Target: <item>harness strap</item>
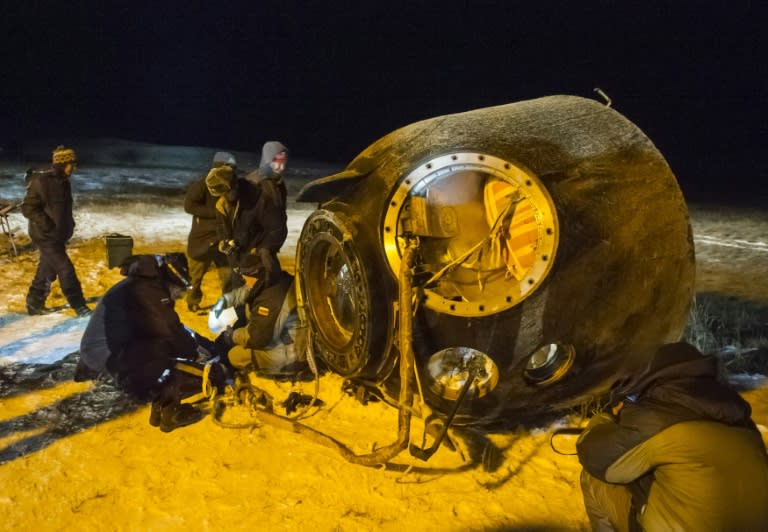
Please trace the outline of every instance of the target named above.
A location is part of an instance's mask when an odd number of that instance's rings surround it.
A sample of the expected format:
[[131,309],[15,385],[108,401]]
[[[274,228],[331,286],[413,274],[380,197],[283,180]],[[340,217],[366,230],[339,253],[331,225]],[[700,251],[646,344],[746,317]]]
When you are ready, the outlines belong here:
[[185,398],[180,401],[181,404],[189,404],[194,403],[211,398],[214,394],[215,387],[210,383],[210,374],[213,363],[212,362],[206,363],[202,370],[192,365],[181,362],[176,362],[175,369],[201,378],[201,391],[198,393]]

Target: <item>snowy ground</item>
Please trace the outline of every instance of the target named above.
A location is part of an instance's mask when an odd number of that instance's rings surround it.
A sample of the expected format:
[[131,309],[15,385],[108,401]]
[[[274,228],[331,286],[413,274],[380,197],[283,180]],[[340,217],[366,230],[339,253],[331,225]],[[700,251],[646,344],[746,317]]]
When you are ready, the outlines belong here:
[[[76,230],[70,245],[73,261],[80,254],[77,247],[90,243],[105,243],[104,236],[112,234],[131,235],[136,251],[145,246],[159,246],[160,251],[184,251],[191,218],[183,209],[183,193],[190,180],[200,177],[198,171],[178,169],[148,168],[131,168],[108,166],[79,169],[73,178]],[[0,365],[9,361],[50,363],[77,349],[85,321],[69,320],[66,314],[49,315],[30,320],[23,316],[5,314],[0,316]],[[313,211],[313,204],[295,204],[293,198],[304,183],[322,174],[320,167],[306,168],[291,168],[288,174],[289,202],[289,235],[281,254],[281,262],[292,268],[296,242],[305,219]],[[13,276],[18,265],[37,262],[26,233],[27,222],[18,209],[9,214],[8,221],[13,230],[15,243],[22,252],[18,258],[3,267],[4,275]],[[24,165],[11,165],[0,169],[1,201],[13,203],[22,200],[24,193]],[[23,310],[26,285],[12,293],[4,293],[3,304]],[[96,281],[105,273],[99,267],[77,268],[81,282]],[[101,283],[102,291],[86,292],[86,297],[98,297],[111,283]],[[6,255],[10,251],[7,240],[3,238],[2,249]],[[97,261],[106,256],[105,247],[99,251],[104,255],[92,257]],[[66,304],[65,300],[60,298],[47,305]],[[17,341],[3,341],[9,337]]]
[[[386,468],[372,469],[347,463],[339,454],[304,437],[252,419],[246,409],[233,409],[224,420],[252,425],[239,430],[216,425],[210,416],[197,424],[166,434],[148,425],[148,407],[134,404],[105,382],[74,383],[71,378],[75,352],[87,320],[76,318],[69,308],[48,316],[30,317],[24,313],[24,295],[36,265],[36,252],[27,244],[25,221],[17,211],[9,219],[22,252],[18,259],[0,255],[0,497],[1,529],[66,530],[180,530],[184,529],[321,530],[586,530],[588,526],[578,485],[579,466],[576,457],[556,453],[549,444],[553,429],[582,421],[574,414],[544,426],[497,433],[466,432],[456,433],[457,451],[441,448],[428,463],[420,462],[404,453]],[[197,173],[193,170],[149,169],[105,166],[79,168],[74,178],[78,226],[69,250],[88,296],[97,298],[120,277],[106,266],[103,236],[111,232],[132,235],[136,252],[182,251],[190,222],[182,207],[184,185]],[[742,302],[763,320],[768,306],[768,215],[763,212],[697,206],[692,213],[699,268],[698,297]],[[319,394],[326,406],[303,422],[334,436],[360,454],[396,440],[396,411],[377,402],[364,406],[341,392],[341,379],[328,374],[320,380]],[[753,406],[755,419],[762,429],[768,424],[768,385],[761,375],[740,375],[733,378]],[[289,204],[289,236],[280,261],[290,270],[293,266],[296,237],[313,206]],[[17,200],[23,196],[22,166],[0,166],[1,200]],[[290,197],[308,180],[325,173],[313,165],[294,168],[289,180]],[[264,383],[278,400],[294,388],[312,395],[315,384]],[[206,334],[206,319],[177,306],[183,322]],[[206,305],[216,299],[215,279],[206,277]],[[574,442],[565,436],[556,443],[560,450],[572,452]],[[48,306],[65,304],[61,294],[55,289]],[[411,434],[419,442],[422,431],[417,420]]]

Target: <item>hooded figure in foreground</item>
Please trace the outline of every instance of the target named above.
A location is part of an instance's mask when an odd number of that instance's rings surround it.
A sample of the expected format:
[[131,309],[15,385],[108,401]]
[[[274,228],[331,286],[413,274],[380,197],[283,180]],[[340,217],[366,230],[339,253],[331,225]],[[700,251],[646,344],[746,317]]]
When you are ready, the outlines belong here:
[[[186,259],[181,252],[164,255],[136,255],[126,258],[120,270],[127,277],[110,288],[99,302],[82,337],[80,351],[80,363],[96,373],[105,371],[114,378],[118,387],[136,399],[153,402],[150,423],[165,432],[193,423],[202,418],[203,413],[189,403],[202,388],[203,362],[211,358],[212,342],[185,328],[174,309],[174,300],[180,298],[187,286]],[[211,369],[211,379],[223,385],[223,371],[215,364]]]
[[610,403],[613,415],[605,413],[595,415],[577,443],[578,457],[584,468],[581,481],[586,509],[594,530],[764,530],[768,520],[768,456],[760,434],[751,418],[751,406],[735,392],[717,380],[717,360],[712,356],[704,356],[691,345],[684,343],[662,345],[643,372],[617,384],[611,394]]

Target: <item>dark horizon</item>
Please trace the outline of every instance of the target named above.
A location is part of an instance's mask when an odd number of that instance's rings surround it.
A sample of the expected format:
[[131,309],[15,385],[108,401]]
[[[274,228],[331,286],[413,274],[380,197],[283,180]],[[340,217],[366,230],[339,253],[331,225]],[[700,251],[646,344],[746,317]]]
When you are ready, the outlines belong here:
[[764,197],[766,169],[756,156],[766,143],[765,102],[768,87],[764,7],[750,1],[700,3],[591,2],[580,5],[559,1],[537,6],[514,2],[338,3],[262,1],[196,6],[178,2],[122,4],[79,1],[71,5],[30,2],[2,9],[8,29],[1,32],[5,50],[0,145],[9,149],[40,138],[105,137],[171,145],[202,146],[256,152],[265,140],[281,139],[297,158],[344,164],[381,136],[397,128],[425,118],[555,94],[570,94],[602,100],[593,90],[599,86],[613,101],[612,107],[639,126],[664,154],[684,189],[713,196]]

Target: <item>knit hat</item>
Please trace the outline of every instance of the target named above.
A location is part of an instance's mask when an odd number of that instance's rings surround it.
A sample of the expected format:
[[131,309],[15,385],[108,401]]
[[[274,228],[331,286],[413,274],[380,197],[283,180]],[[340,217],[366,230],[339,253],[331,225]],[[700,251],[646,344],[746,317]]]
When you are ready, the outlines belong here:
[[216,152],[213,157],[212,166],[214,167],[218,166],[227,165],[234,167],[236,166],[236,159],[231,153],[227,152]]
[[232,167],[228,165],[223,165],[212,168],[205,179],[206,186],[213,197],[218,197],[226,193],[231,190],[233,182],[234,174]]
[[76,155],[73,149],[69,148],[65,148],[62,144],[53,151],[52,160],[53,164],[57,164],[76,163]]

